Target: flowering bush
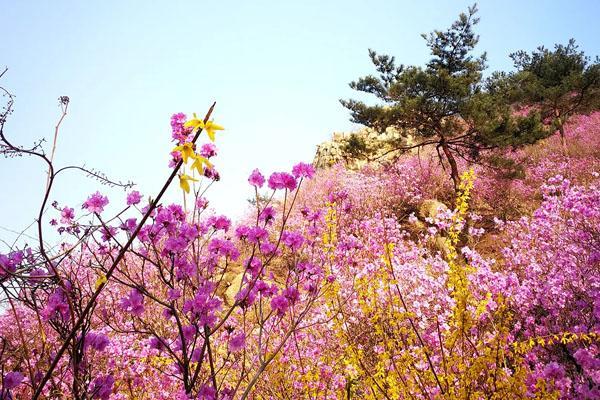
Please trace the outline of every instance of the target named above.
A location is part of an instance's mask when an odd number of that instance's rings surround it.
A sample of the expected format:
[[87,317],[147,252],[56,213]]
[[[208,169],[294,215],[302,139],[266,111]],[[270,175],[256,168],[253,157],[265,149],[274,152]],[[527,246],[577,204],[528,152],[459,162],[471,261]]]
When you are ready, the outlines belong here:
[[[224,128],[211,121],[212,108],[204,119],[176,114],[170,119],[174,147],[170,153],[170,175],[156,198],[148,200],[128,184],[113,183],[128,190],[125,203],[115,212],[115,202],[100,191],[83,197],[81,208],[53,203],[50,218],[43,213],[52,194],[52,185],[60,171],[38,146],[28,149],[14,146],[0,130],[3,155],[26,154],[40,158],[51,168],[38,222],[38,243],[12,246],[0,252],[0,365],[0,399],[31,398],[116,399],[267,399],[594,398],[600,397],[600,195],[597,142],[598,114],[580,117],[567,128],[570,149],[566,154],[555,139],[504,156],[524,165],[522,178],[508,178],[482,166],[466,167],[457,196],[441,168],[424,154],[405,157],[390,165],[349,172],[340,166],[317,172],[305,162],[267,176],[254,169],[247,180],[255,199],[245,218],[237,222],[212,212],[204,195],[209,185],[218,180],[216,134]],[[163,193],[176,177],[185,196],[183,204],[160,204]],[[49,228],[62,234],[60,245],[50,248],[42,235]],[[423,212],[424,201],[444,201],[435,211]],[[197,143],[204,131],[210,141]]]
[[[53,204],[61,219],[52,221],[59,231],[72,237],[72,241],[65,239],[60,253],[51,254],[28,247],[0,255],[3,289],[10,308],[3,316],[4,325],[11,327],[3,339],[2,365],[8,372],[3,376],[2,398],[16,395],[36,398],[59,395],[98,399],[140,397],[144,392],[154,398],[246,398],[264,371],[307,315],[327,284],[321,270],[303,267],[311,262],[310,234],[287,226],[299,187],[315,173],[311,165],[299,163],[289,172],[275,172],[268,179],[272,200],[256,204],[254,223],[233,228],[228,217],[210,214],[202,193],[202,179],[217,180],[218,174],[211,160],[218,152],[213,143],[206,143],[196,152],[196,141],[202,130],[214,141],[215,132],[224,129],[208,119],[188,118],[178,113],[170,121],[176,148],[171,152],[173,173],[164,187],[178,174],[182,191],[194,194],[193,206],[157,205],[162,193],[151,203],[143,205],[139,191],[129,191],[125,208],[113,218],[103,216],[109,199],[97,191],[82,204],[90,221],[75,220],[74,209]],[[256,170],[250,178],[257,195],[265,180]],[[272,208],[270,202],[282,201],[283,207]]]
[[519,275],[519,286],[515,294],[515,300],[518,304],[518,320],[513,329],[515,336],[521,340],[533,342],[531,350],[527,355],[528,366],[531,370],[530,381],[534,391],[552,385],[564,396],[575,394],[577,398],[597,398],[600,394],[600,364],[597,360],[599,348],[593,338],[600,330],[600,205],[600,188],[597,180],[588,187],[574,186],[564,177],[558,175],[548,180],[542,188],[544,201],[531,217],[525,217],[508,225],[507,230],[511,239],[508,246],[504,248],[505,269]]

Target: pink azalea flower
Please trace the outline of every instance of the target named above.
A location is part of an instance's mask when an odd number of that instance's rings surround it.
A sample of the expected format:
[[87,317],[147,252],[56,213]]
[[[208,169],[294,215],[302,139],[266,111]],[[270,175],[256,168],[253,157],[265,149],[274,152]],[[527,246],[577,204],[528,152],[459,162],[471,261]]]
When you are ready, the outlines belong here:
[[254,169],[248,179],[248,181],[251,185],[257,187],[255,188],[260,188],[264,185],[265,181],[265,177],[262,175],[258,169]]
[[130,205],[135,205],[140,203],[142,197],[140,193],[137,191],[131,191],[127,196],[127,205],[132,206]]
[[92,213],[101,213],[104,209],[104,208],[109,202],[108,198],[104,196],[98,192],[94,193],[86,201],[83,205],[83,208],[87,210]]

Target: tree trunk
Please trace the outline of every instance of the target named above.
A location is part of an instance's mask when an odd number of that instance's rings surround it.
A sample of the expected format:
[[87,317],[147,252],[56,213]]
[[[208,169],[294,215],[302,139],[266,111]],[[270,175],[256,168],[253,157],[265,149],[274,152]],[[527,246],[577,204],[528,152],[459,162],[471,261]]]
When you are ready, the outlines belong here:
[[564,153],[566,154],[567,150],[567,146],[566,139],[565,135],[564,128],[563,124],[561,123],[558,128],[559,130],[562,148]]
[[451,178],[453,182],[455,191],[457,191],[460,183],[460,179],[457,165],[456,161],[449,148],[443,139],[440,143],[445,156],[447,159],[450,166],[451,172]]
[[555,109],[555,117],[558,124],[558,128],[560,135],[561,143],[563,151],[566,154],[567,147],[565,134],[564,129],[564,118],[562,118],[558,109]]

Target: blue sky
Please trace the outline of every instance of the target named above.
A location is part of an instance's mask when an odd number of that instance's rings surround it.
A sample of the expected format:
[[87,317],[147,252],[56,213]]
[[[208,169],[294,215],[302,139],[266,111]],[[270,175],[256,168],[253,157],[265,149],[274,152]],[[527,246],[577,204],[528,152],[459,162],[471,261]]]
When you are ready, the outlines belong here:
[[[317,144],[329,138],[332,132],[355,129],[338,99],[354,96],[347,83],[373,71],[367,55],[367,48],[394,55],[400,63],[421,65],[429,58],[421,33],[448,27],[471,2],[459,1],[161,1],[0,1],[0,66],[10,68],[0,83],[16,95],[15,112],[6,126],[6,134],[24,145],[44,136],[50,140],[59,114],[57,98],[64,94],[71,98],[69,113],[61,129],[56,157],[57,165],[84,164],[117,179],[135,181],[143,194],[155,195],[170,171],[167,166],[170,143],[169,116],[176,111],[204,113],[212,101],[217,101],[214,119],[228,129],[216,139],[220,154],[215,161],[223,179],[208,192],[211,203],[218,211],[233,215],[239,215],[251,193],[245,179],[256,166],[266,172],[289,169],[296,161],[311,161]],[[488,52],[489,70],[510,70],[509,52],[575,39],[589,55],[600,55],[598,18],[600,7],[599,1],[520,1],[480,1],[480,23],[476,29],[481,36],[479,50]],[[33,159],[0,160],[0,227],[20,230],[32,221],[44,187],[44,172],[40,163]],[[99,187],[111,195],[115,202],[123,201],[123,192],[109,190],[80,175],[72,174],[59,181],[52,199],[75,207]],[[167,195],[169,200],[180,200],[181,194],[176,184]],[[0,229],[0,239],[10,240],[12,234]]]

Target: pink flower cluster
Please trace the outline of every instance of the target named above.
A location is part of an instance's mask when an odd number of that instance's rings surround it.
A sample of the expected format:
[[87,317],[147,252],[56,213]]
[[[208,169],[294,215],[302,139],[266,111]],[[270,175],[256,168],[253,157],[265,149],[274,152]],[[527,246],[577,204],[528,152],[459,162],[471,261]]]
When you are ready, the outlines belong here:
[[[288,172],[263,173],[255,168],[247,180],[257,199],[239,222],[212,212],[205,197],[183,204],[140,205],[143,197],[137,190],[128,193],[122,210],[113,218],[96,218],[109,204],[108,197],[96,191],[82,205],[90,213],[76,218],[74,208],[54,204],[55,218],[63,242],[54,248],[14,247],[0,254],[0,282],[3,288],[0,310],[1,399],[30,398],[72,330],[67,348],[42,391],[42,396],[120,400],[143,396],[159,399],[208,399],[271,398],[283,392],[289,399],[342,399],[395,388],[372,384],[377,377],[397,377],[399,382],[418,382],[409,398],[441,397],[441,389],[461,383],[447,380],[440,388],[430,371],[442,374],[447,363],[459,358],[465,370],[486,366],[478,374],[496,373],[498,387],[520,379],[527,396],[591,399],[600,397],[600,160],[598,131],[600,113],[579,117],[566,128],[571,154],[552,138],[537,145],[505,155],[523,167],[522,174],[508,178],[477,165],[475,187],[464,220],[454,206],[452,186],[432,153],[408,156],[386,166],[350,171],[340,166],[317,172],[310,164],[298,163]],[[451,277],[459,265],[465,273],[467,330],[455,346],[457,304],[461,301]],[[184,113],[171,117],[172,138],[179,144],[190,140]],[[490,398],[498,396],[484,378],[469,383]],[[202,157],[214,158],[218,151],[212,143],[197,146]],[[491,349],[507,358],[500,367],[483,358]],[[448,247],[453,230],[460,231],[454,250]],[[147,220],[135,238],[130,237],[147,212]],[[120,257],[124,242],[134,238],[132,247]],[[447,205],[433,210],[424,206],[434,201]],[[219,178],[216,171],[206,168],[211,179]],[[525,342],[523,355],[512,350]],[[88,303],[92,313],[82,314]]]

